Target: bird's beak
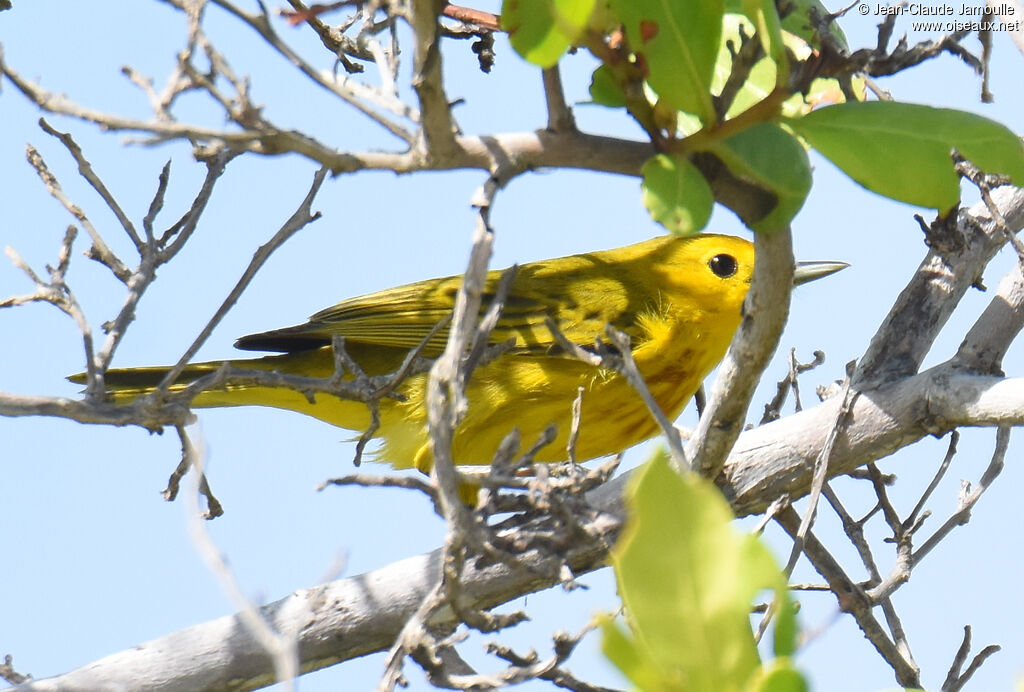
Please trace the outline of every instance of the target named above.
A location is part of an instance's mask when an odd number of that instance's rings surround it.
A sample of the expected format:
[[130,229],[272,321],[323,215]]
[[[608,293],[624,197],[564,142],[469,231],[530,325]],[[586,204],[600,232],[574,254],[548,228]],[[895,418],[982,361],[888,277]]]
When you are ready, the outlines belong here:
[[806,261],[802,262],[797,262],[794,271],[794,286],[798,286],[824,277],[835,273],[847,268],[849,264],[837,261]]

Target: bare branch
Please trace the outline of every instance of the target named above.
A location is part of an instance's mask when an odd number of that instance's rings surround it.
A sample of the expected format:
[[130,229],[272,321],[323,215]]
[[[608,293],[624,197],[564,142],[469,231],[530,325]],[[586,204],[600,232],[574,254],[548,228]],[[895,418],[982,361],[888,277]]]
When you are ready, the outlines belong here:
[[838,409],[835,423],[815,462],[807,507],[795,536],[792,550],[784,570],[787,577],[791,574],[803,549],[804,540],[815,518],[819,496],[828,476],[829,461],[838,438],[845,430],[849,422],[850,411],[858,393],[851,389],[850,381],[856,363],[852,360],[847,366],[847,375],[843,386],[841,404]]
[[[203,185],[185,216],[185,227],[168,247],[162,249],[149,243],[140,246],[140,265],[132,274],[129,284],[129,290],[117,315],[106,328],[107,338],[102,348],[96,355],[96,370],[101,373],[106,371],[128,326],[135,318],[137,306],[143,294],[155,279],[157,267],[175,255],[191,235],[212,193],[214,186],[224,171],[231,157],[226,151],[206,161],[207,175]],[[157,200],[162,197],[166,183],[161,180],[150,211],[158,204]]]
[[[860,361],[854,384],[864,390],[915,373],[930,349],[936,337],[965,293],[977,280],[983,269],[1007,239],[1000,225],[991,216],[983,201],[966,211],[961,211],[954,227],[948,228],[949,242],[932,240],[929,252],[874,336],[867,351]],[[1000,188],[991,195],[1011,229],[1018,230],[1024,225],[1024,190],[1017,188]]]
[[[133,242],[137,247],[141,247],[142,241],[131,222],[113,196],[93,170],[90,163],[86,160],[80,147],[68,133],[62,133],[51,127],[44,118],[40,118],[39,125],[44,131],[60,140],[78,164],[79,173],[96,191],[108,206]],[[84,225],[88,224],[83,215],[80,219]],[[91,230],[90,232],[95,244],[96,238]],[[68,209],[77,216],[76,211]]]
[[268,242],[258,248],[252,259],[233,289],[191,345],[168,372],[158,388],[164,391],[174,382],[220,321],[228,312],[272,253],[299,230],[319,218],[320,214],[311,212],[311,206],[328,172],[324,167],[314,175],[312,184],[306,196],[297,209]]
[[[441,568],[441,550],[429,555],[407,559],[390,567],[295,594],[262,610],[280,632],[289,613],[313,609],[299,637],[304,669],[312,669],[389,647],[403,624],[428,595]],[[919,412],[922,401],[937,402],[939,414],[984,414],[984,425],[995,425],[1010,396],[1016,396],[1017,414],[1024,423],[1024,382],[969,374],[940,367],[888,388],[885,395],[863,393],[854,404],[852,422],[834,448],[828,474],[839,474],[863,464],[863,457],[880,457],[926,433],[895,430]],[[261,651],[231,616],[125,651],[56,679],[33,681],[25,690],[94,690],[98,680],[139,682],[149,675],[167,675],[169,679],[204,679],[203,685],[216,687],[215,680],[239,680],[267,674],[269,662],[250,652]],[[806,494],[810,481],[807,471],[835,421],[838,403],[834,399],[799,414],[743,433],[719,483],[741,515],[779,495],[769,489],[788,486],[794,498]],[[467,564],[459,581],[464,606],[486,608],[561,580],[543,569],[549,558],[540,551],[526,551],[520,557],[535,568],[527,571],[501,563]],[[622,492],[630,477],[627,473],[591,492],[587,499],[600,511],[583,520],[583,527],[601,540],[597,544],[574,542],[565,553],[567,563],[577,575],[604,564],[607,548],[621,525]],[[868,599],[852,580],[842,577],[841,567],[834,582],[849,609],[862,598],[867,609]],[[213,669],[196,664],[210,647],[230,651],[228,662]],[[805,553],[817,561],[823,548],[811,532],[805,544]],[[454,627],[455,614],[440,610],[432,621]],[[881,645],[893,656],[900,653],[879,627]],[[800,516],[789,509],[792,532],[799,528]],[[372,618],[357,615],[369,603],[374,610]],[[755,474],[761,474],[765,484],[752,483]],[[956,394],[939,396],[941,386]],[[824,422],[821,433],[815,432],[818,418]],[[800,455],[805,446],[814,450],[806,457]],[[0,395],[0,412],[5,413],[4,397]]]
[[[413,136],[408,130],[388,119],[363,102],[361,98],[353,94],[347,83],[339,83],[322,72],[317,70],[304,60],[283,41],[273,28],[270,16],[261,4],[261,13],[246,13],[227,0],[212,0],[212,2],[231,14],[255,31],[273,48],[316,84],[353,106],[372,121],[379,124],[395,136],[408,143],[413,142]],[[408,110],[403,106],[398,106],[398,110]]]
[[585,388],[583,385],[578,385],[577,394],[572,405],[572,417],[569,434],[567,442],[567,457],[571,463],[575,464],[577,460],[576,448],[579,434],[582,411],[583,399]]
[[203,489],[205,478],[203,454],[197,450],[186,430],[178,426],[177,432],[182,443],[183,457],[194,471],[196,478],[193,491],[189,496],[188,527],[193,544],[206,564],[238,611],[237,617],[270,658],[273,664],[277,681],[284,683],[285,692],[292,692],[295,688],[295,681],[300,671],[297,633],[299,628],[295,625],[288,630],[276,630],[254,604],[247,598],[224,557],[213,541],[206,528],[203,515],[198,504],[199,494],[206,494]]
[[97,396],[102,392],[101,384],[96,375],[94,360],[94,344],[91,328],[74,294],[66,281],[66,275],[70,262],[72,247],[77,234],[77,227],[69,226],[65,234],[58,256],[56,268],[47,265],[50,275],[48,282],[40,278],[38,274],[29,267],[13,248],[7,246],[6,253],[14,265],[23,271],[35,284],[36,290],[30,294],[0,299],[0,308],[9,307],[34,302],[45,302],[55,306],[74,320],[82,336],[88,372],[88,388],[91,395]]
[[571,108],[566,104],[559,68],[557,64],[542,71],[542,76],[548,115],[547,122],[547,130],[554,132],[572,131],[576,129],[576,124]]
[[918,524],[919,518],[923,518],[922,511],[927,501],[944,476],[956,453],[959,439],[959,431],[953,430],[950,434],[950,438],[947,452],[944,457],[932,480],[924,491],[913,509],[904,524],[905,527],[910,530],[915,530]]
[[98,402],[73,400],[61,397],[47,397],[11,394],[0,392],[0,415],[11,417],[42,416],[62,418],[82,423],[118,426],[136,426],[149,430],[162,430],[165,425],[188,424],[194,421],[194,416],[187,408],[176,403],[170,403],[154,408],[143,409]]
[[970,652],[972,635],[970,625],[964,625],[964,637],[961,645],[950,668],[942,687],[942,692],[957,692],[962,689],[977,670],[989,656],[1001,650],[998,645],[989,645],[976,655],[966,671],[960,673]]
[[428,482],[416,476],[380,476],[365,474],[351,474],[342,477],[327,479],[317,487],[318,492],[324,490],[328,485],[343,486],[348,486],[352,485],[368,487],[396,487],[419,491],[429,497],[440,516],[440,511],[437,501],[437,493],[435,488]]
[[781,408],[789,391],[793,391],[794,399],[794,410],[798,412],[804,409],[800,397],[798,376],[823,364],[825,360],[825,355],[820,349],[813,352],[814,359],[809,363],[803,364],[796,362],[796,349],[792,348],[789,355],[789,369],[785,378],[778,382],[776,393],[771,402],[765,405],[765,410],[759,424],[763,425],[768,422],[779,419],[781,415]]
[[633,358],[629,335],[607,324],[605,330],[606,334],[618,351],[621,364],[617,370],[630,384],[643,400],[648,410],[657,422],[667,439],[669,447],[676,464],[681,466],[686,463],[686,458],[682,443],[682,438],[680,432],[672,423],[664,413],[648,387]]
[[717,478],[729,453],[742,429],[753,392],[764,368],[775,351],[788,314],[794,264],[791,233],[788,228],[759,233],[755,237],[755,264],[752,284],[743,306],[743,320],[718,371],[705,412],[685,449],[687,465],[710,479]]
[[[292,151],[326,166],[336,173],[364,170],[388,170],[396,173],[467,168],[491,171],[496,164],[512,169],[514,173],[546,167],[559,167],[609,172],[638,176],[642,165],[654,151],[649,143],[586,134],[575,131],[559,132],[542,131],[514,133],[498,133],[485,136],[455,136],[455,148],[449,151],[433,150],[428,159],[415,149],[398,153],[373,151],[359,152],[338,151],[296,131],[276,128],[264,121],[261,130],[246,129],[240,132],[214,129],[173,122],[134,120],[86,108],[45,90],[22,77],[0,60],[0,70],[30,99],[46,111],[65,114],[98,124],[105,129],[152,133],[154,143],[177,139],[220,144],[235,153],[248,152],[264,155],[278,155]],[[694,162],[708,181],[718,201],[744,219],[759,219],[764,213],[765,197],[757,188],[735,176],[714,157],[694,156]]]
[[1014,267],[1001,281],[995,294],[987,307],[965,336],[955,357],[966,368],[982,373],[1001,374],[1002,358],[1024,325],[1024,274],[1021,264],[1017,263]]
[[638,394],[666,437],[673,460],[682,467],[686,459],[682,446],[682,438],[680,432],[666,416],[651,392],[632,356],[630,336],[610,325],[605,325],[605,333],[616,350],[610,350],[599,338],[595,343],[594,353],[571,341],[564,336],[553,319],[546,316],[545,325],[562,349],[574,357],[595,367],[610,370],[622,376]]
[[[793,544],[791,552],[783,571],[787,579],[791,576],[797,562],[804,549],[806,538],[816,517],[818,501],[828,475],[829,462],[836,440],[848,425],[850,408],[855,400],[856,392],[851,396],[850,381],[855,362],[847,364],[847,373],[842,392],[843,405],[839,407],[835,423],[820,453],[815,461],[807,508],[793,537]],[[775,599],[760,623],[757,634],[758,642],[763,635],[777,608]]]
[[979,481],[976,487],[968,491],[962,499],[956,511],[913,553],[912,560],[913,564],[917,564],[942,540],[958,526],[965,524],[969,520],[972,508],[995,479],[1002,471],[1010,436],[1010,427],[999,427],[996,436],[996,446],[989,464]]
[[[808,531],[803,540],[803,551],[814,567],[827,581],[830,589],[837,598],[840,609],[852,615],[866,637],[886,662],[893,667],[898,682],[905,687],[920,687],[919,670],[914,662],[907,659],[883,630],[872,613],[873,603],[863,591],[846,573],[830,553],[820,542],[812,531]],[[796,538],[802,521],[798,513],[790,506],[780,511],[776,519],[791,537]]]
[[468,267],[456,296],[452,320],[445,349],[431,368],[425,401],[433,460],[432,473],[437,482],[439,507],[449,527],[442,553],[441,568],[434,578],[431,588],[405,623],[389,651],[383,676],[378,687],[381,692],[392,690],[399,683],[404,657],[418,651],[433,657],[437,644],[428,631],[427,623],[443,605],[450,604],[463,621],[466,617],[458,598],[466,555],[466,545],[476,536],[478,529],[460,498],[459,479],[450,453],[454,432],[468,405],[465,397],[466,361],[463,355],[472,350],[478,333],[477,319],[493,240],[493,232],[489,224],[490,207],[495,195],[506,180],[493,174],[474,200],[478,216]]
[[418,144],[424,157],[429,160],[436,156],[447,160],[457,148],[454,137],[456,128],[451,116],[449,102],[443,87],[438,14],[440,4],[432,0],[411,0],[410,5],[412,13],[410,20],[415,37],[414,58],[412,85],[416,92],[421,112],[422,141]]
[[0,666],[0,678],[13,685],[17,685],[30,679],[30,676],[22,674],[16,671],[13,666],[13,657],[9,654],[4,656],[4,661]]
[[[126,283],[131,274],[128,268],[109,247],[81,208],[66,197],[58,180],[49,170],[39,152],[33,146],[27,145],[27,157],[30,163],[36,170],[48,190],[86,230],[89,234],[93,244],[90,250],[90,256],[108,267],[117,278]],[[79,147],[73,142],[69,149],[79,162],[79,170],[105,200],[110,194],[104,185],[100,182],[83,156]],[[40,119],[40,125],[46,129],[45,120]],[[115,215],[120,212],[120,208],[116,207]],[[69,135],[62,135],[70,140]]]

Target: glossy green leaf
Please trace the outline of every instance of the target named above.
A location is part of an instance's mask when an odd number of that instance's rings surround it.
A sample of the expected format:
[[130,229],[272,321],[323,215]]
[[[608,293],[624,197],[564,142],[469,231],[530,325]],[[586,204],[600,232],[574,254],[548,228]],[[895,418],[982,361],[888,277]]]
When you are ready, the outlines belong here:
[[595,0],[502,0],[501,28],[509,34],[511,45],[525,59],[541,67],[549,67],[555,64],[570,46],[575,43],[586,26],[594,8]]
[[611,107],[623,107],[626,103],[626,99],[622,89],[612,74],[611,69],[605,65],[601,65],[593,73],[589,91],[593,102],[600,105]]
[[729,692],[741,690],[761,666],[748,617],[752,597],[763,588],[779,589],[783,578],[768,550],[753,536],[737,532],[732,526],[732,510],[714,485],[694,475],[683,478],[671,469],[662,451],[641,470],[630,494],[631,520],[613,554],[619,589],[635,639],[632,650],[639,657],[648,656],[662,674],[663,686],[642,688],[652,690],[671,689],[675,681],[683,681],[690,692]]
[[712,151],[729,167],[733,174],[770,192],[776,197],[776,205],[760,219],[749,224],[754,231],[772,231],[785,227],[801,208],[810,189],[812,180],[809,161],[804,148],[796,138],[779,126],[772,123],[760,123],[716,144]]
[[683,234],[697,232],[707,224],[713,208],[714,200],[713,193],[699,170],[685,157],[660,154],[648,159],[641,170],[642,176],[643,202],[653,219],[675,233]]
[[672,0],[609,0],[609,7],[622,23],[631,49],[641,62],[648,82],[665,104],[673,109],[695,114],[706,123],[714,121],[715,115],[710,93],[711,80],[720,45],[723,9],[723,0],[709,0],[677,2]]
[[1019,185],[1024,183],[1024,147],[1018,137],[1007,128],[991,120],[965,112],[897,102],[870,102],[866,103],[848,103],[822,108],[803,117],[789,119],[788,124],[815,148],[853,179],[868,189],[901,201],[945,212],[959,201],[960,186],[950,156],[953,147],[985,172],[1007,174]]

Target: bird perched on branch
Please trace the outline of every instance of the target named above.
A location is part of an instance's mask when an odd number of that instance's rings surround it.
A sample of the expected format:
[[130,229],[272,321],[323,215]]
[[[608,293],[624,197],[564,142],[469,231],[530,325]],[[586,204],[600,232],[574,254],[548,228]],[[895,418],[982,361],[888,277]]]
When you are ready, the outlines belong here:
[[[604,335],[607,324],[630,336],[634,361],[663,412],[673,420],[723,356],[741,320],[741,307],[750,284],[754,260],[753,244],[737,237],[706,234],[690,236],[665,236],[621,248],[523,264],[515,274],[488,343],[510,343],[504,354],[477,367],[465,387],[469,407],[454,436],[452,454],[457,464],[489,464],[503,437],[517,427],[525,441],[532,442],[553,422],[557,428],[556,439],[537,453],[537,462],[564,461],[574,402],[582,386],[582,405],[576,453],[580,461],[616,453],[659,433],[658,426],[634,388],[617,372],[587,364],[568,352],[551,328],[551,322],[567,341],[588,348]],[[421,356],[437,357],[444,348],[448,326],[430,332],[450,315],[462,277],[456,276],[418,282],[343,301],[312,316],[305,324],[241,337],[236,347],[279,354],[229,361],[231,366],[328,379],[335,371],[334,337],[343,336],[345,351],[369,377],[394,372],[422,341]],[[407,377],[395,390],[400,397],[380,399],[377,459],[401,469],[412,466],[428,473],[433,463],[424,403],[426,372]],[[229,381],[202,392],[191,401],[194,407],[261,405],[296,411],[353,431],[364,431],[372,424],[368,405],[323,393],[311,395],[284,388]],[[110,370],[105,381],[113,401],[125,402],[153,391],[170,369],[163,366]],[[794,277],[797,284],[831,274],[847,265],[835,262],[798,263]],[[218,370],[222,361],[190,364],[169,388],[171,392]],[[481,311],[493,301],[502,272],[488,273]],[[85,382],[81,373],[71,380]]]

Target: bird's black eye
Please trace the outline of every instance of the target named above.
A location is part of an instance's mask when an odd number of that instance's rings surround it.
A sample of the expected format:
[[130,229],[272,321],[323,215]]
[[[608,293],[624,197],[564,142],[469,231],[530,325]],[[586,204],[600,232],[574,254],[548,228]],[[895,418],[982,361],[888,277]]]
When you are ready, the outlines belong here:
[[708,266],[714,274],[721,278],[727,278],[733,276],[736,272],[738,268],[738,261],[731,255],[723,253],[714,256],[708,262]]

